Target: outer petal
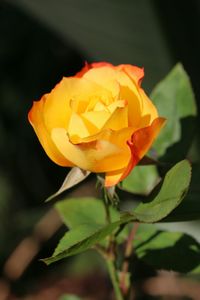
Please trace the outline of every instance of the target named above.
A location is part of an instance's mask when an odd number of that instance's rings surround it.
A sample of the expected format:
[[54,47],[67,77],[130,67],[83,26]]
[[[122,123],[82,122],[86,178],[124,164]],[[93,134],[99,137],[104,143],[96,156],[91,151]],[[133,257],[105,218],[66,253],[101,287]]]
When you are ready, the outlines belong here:
[[44,102],[43,113],[44,122],[45,122],[47,129],[51,130],[54,126],[59,127],[59,126],[63,127],[67,127],[71,113],[70,102],[69,103],[70,98],[66,97],[66,93],[71,90],[70,87],[72,84],[70,85],[71,80],[69,78],[68,82],[64,77],[46,97],[46,101]]
[[142,107],[141,111],[142,115],[140,126],[141,127],[145,127],[150,125],[153,121],[155,119],[158,117],[157,109],[156,108],[152,102],[148,97],[144,91],[140,86],[143,78],[144,76],[144,70],[145,69],[130,65],[125,64],[127,65],[119,65],[117,68],[124,71],[137,85],[139,94],[141,99]]
[[[140,98],[141,102],[141,118],[139,126],[141,128],[148,126],[158,117],[157,109],[156,108],[152,102],[148,97],[144,91],[140,86],[143,78],[144,76],[144,70],[143,68],[139,68],[135,66],[129,65],[119,65],[118,68],[119,68],[125,72],[135,83],[136,81],[138,92],[138,97]],[[132,109],[131,106],[130,109]]]
[[43,117],[43,110],[46,96],[43,96],[41,100],[37,102],[34,102],[32,107],[30,111],[29,112],[28,117],[29,121],[33,127],[39,139],[39,140],[43,147],[45,151],[50,158],[52,160],[57,164],[61,166],[73,166],[73,164],[68,160],[60,153],[51,139],[51,137],[45,125]]
[[107,172],[105,176],[105,187],[110,187],[115,185],[120,182],[124,172],[125,172],[126,168],[125,166],[124,168],[110,172]]
[[91,68],[90,63],[89,65],[87,61],[86,61],[84,66],[80,71],[75,74],[75,77],[80,78]]
[[140,85],[144,76],[144,68],[139,68],[139,67],[128,64],[123,64],[118,66],[115,68],[122,70],[126,73],[139,85]]
[[123,64],[116,66],[112,65],[111,63],[103,62],[98,62],[90,64],[86,62],[85,61],[85,66],[83,67],[81,71],[80,71],[74,76],[79,77],[81,77],[88,71],[93,68],[109,67],[114,69],[126,72],[127,74],[139,84],[141,84],[141,82],[144,76],[144,68],[139,68],[139,67],[128,64]]
[[154,120],[158,117],[158,113],[156,108],[152,101],[150,100],[146,94],[143,89],[140,88],[140,93],[142,101],[142,114],[141,125],[140,123],[141,128],[149,126],[153,121]]
[[106,175],[105,186],[109,186],[114,185],[126,178],[134,167],[142,158],[145,154],[150,148],[153,142],[159,133],[165,122],[165,118],[158,118],[154,120],[150,126],[137,130],[132,136],[131,140],[127,142],[131,151],[131,157],[129,162],[127,166],[123,169],[116,170],[115,172],[108,172]]
[[85,62],[85,66],[78,72],[76,73],[75,77],[81,78],[86,72],[93,68],[97,68],[106,66],[113,67],[115,67],[111,64],[106,62],[98,62],[90,64],[87,62]]

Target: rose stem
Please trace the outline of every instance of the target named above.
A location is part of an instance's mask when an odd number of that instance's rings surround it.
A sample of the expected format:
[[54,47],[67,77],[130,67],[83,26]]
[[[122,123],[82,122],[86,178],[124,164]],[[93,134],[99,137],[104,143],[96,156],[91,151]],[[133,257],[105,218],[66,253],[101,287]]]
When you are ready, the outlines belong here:
[[134,223],[133,227],[131,230],[127,239],[125,250],[124,261],[122,266],[122,270],[120,278],[120,287],[124,295],[128,295],[127,294],[129,291],[130,286],[128,285],[127,284],[126,276],[128,271],[129,265],[129,259],[132,253],[133,247],[133,241],[137,230],[139,226],[139,223]]
[[111,218],[109,206],[109,201],[107,193],[106,188],[104,188],[104,195],[103,200],[104,198],[104,204],[106,215],[106,220],[108,224],[111,223]]
[[[116,300],[124,300],[120,286],[119,279],[117,271],[115,264],[115,257],[116,259],[115,252],[115,237],[114,235],[110,235],[108,249],[107,247],[106,255],[103,255],[104,259],[105,258],[108,270],[109,275],[113,286],[116,298]],[[106,215],[106,220],[108,224],[111,223],[111,218],[109,206],[109,200],[106,189],[104,189],[104,204]]]
[[119,285],[118,275],[117,273],[113,259],[107,259],[106,261],[108,270],[110,277],[115,293],[116,299],[118,300],[122,300],[124,299]]

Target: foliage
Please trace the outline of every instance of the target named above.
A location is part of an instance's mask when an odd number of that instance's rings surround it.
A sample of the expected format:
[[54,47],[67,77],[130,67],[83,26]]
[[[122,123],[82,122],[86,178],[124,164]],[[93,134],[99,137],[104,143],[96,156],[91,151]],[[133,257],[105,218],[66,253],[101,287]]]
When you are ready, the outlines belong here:
[[168,215],[183,199],[189,186],[191,174],[191,169],[189,163],[185,160],[175,165],[170,171],[168,171],[161,185],[159,183],[159,189],[157,193],[158,186],[156,189],[156,196],[150,197],[149,202],[145,202],[136,207],[136,209],[127,213],[121,212],[120,216],[112,207],[110,224],[106,224],[106,217],[103,204],[101,200],[93,198],[86,198],[67,199],[56,205],[57,208],[64,222],[71,230],[66,233],[58,245],[52,257],[44,260],[48,264],[65,257],[80,253],[95,245],[114,232],[121,226],[129,222],[136,221],[149,223],[159,221]]

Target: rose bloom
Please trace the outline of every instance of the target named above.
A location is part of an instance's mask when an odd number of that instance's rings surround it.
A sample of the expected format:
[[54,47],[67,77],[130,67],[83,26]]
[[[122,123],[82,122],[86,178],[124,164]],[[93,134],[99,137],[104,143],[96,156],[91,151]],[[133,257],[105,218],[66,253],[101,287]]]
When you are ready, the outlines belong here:
[[164,123],[165,119],[158,116],[156,108],[141,87],[141,81],[144,75],[143,69],[130,65],[124,65],[114,66],[108,63],[100,63],[86,64],[84,68],[73,77],[64,77],[55,87],[50,93],[44,95],[40,101],[34,102],[32,107],[28,115],[29,120],[35,131],[39,140],[50,159],[60,166],[70,167],[77,166],[82,169],[97,173],[105,173],[105,187],[113,186],[125,178],[146,153],[149,149]]

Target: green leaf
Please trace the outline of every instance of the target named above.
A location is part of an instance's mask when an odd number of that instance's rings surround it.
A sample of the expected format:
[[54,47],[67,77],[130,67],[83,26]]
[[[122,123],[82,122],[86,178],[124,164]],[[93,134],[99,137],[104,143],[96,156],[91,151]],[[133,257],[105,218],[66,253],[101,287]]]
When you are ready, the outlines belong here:
[[58,299],[61,300],[81,300],[81,298],[75,295],[69,294],[65,295],[63,295]]
[[124,189],[130,192],[137,194],[148,195],[151,190],[156,186],[159,180],[159,177],[158,172],[156,166],[151,165],[147,165],[145,166],[136,166],[133,170],[128,177],[124,178],[126,179],[122,181],[122,189]]
[[[79,226],[83,224],[91,224],[91,226],[96,225],[94,224],[101,225],[106,225],[106,215],[103,200],[91,197],[82,197],[80,198],[71,198],[58,202],[55,206],[59,213],[63,221],[69,228],[73,228]],[[120,217],[118,212],[114,208],[110,207],[111,221],[113,222],[119,220]]]
[[69,189],[78,184],[84,180],[89,176],[90,172],[88,171],[83,170],[77,167],[73,167],[69,172],[66,177],[62,185],[58,191],[48,198],[46,199],[46,203],[47,202],[55,198],[65,191]]
[[192,172],[192,176],[190,188],[187,195],[185,199],[176,210],[175,210],[168,216],[163,221],[169,222],[184,221],[188,221],[200,219],[200,200],[199,202],[200,188],[199,182],[200,174],[200,165],[193,165]]
[[193,91],[188,77],[181,64],[177,64],[165,79],[159,83],[151,93],[150,97],[156,106],[160,116],[166,117],[167,122],[155,142],[154,147],[159,157],[164,156],[161,158],[165,161],[171,161],[175,162],[185,158],[191,145],[193,139],[195,126],[195,117],[197,114],[197,110]]
[[42,260],[48,265],[54,262],[67,257],[80,253],[89,249],[109,235],[118,229],[120,225],[127,223],[131,219],[134,217],[126,215],[120,219],[122,220],[114,222],[104,226],[99,226],[100,230],[96,225],[93,229],[92,224],[86,225],[86,224],[76,228],[66,233],[59,243],[58,246],[52,256],[48,258]]
[[[103,227],[100,225],[96,225],[91,226],[91,224],[84,224],[82,225],[77,227],[69,231],[63,236],[53,254],[53,256],[56,256],[63,252],[64,248],[65,250],[67,249],[68,256],[71,255],[73,255],[74,252],[78,253],[84,251],[81,245],[82,241],[93,235],[95,233],[100,229]],[[80,247],[74,249],[74,246],[78,244]],[[72,254],[70,254],[71,249],[73,251]]]
[[56,261],[66,257],[80,253],[92,247],[103,240],[114,231],[122,224],[128,222],[130,218],[134,217],[126,214],[121,217],[121,220],[119,214],[114,208],[110,208],[111,219],[112,223],[108,224],[106,222],[106,215],[104,207],[103,201],[95,198],[71,198],[60,202],[55,205],[64,222],[71,230],[66,233],[60,241],[52,256],[52,257],[42,260],[46,263],[49,264]]
[[133,212],[134,216],[141,222],[151,223],[152,222],[156,222],[161,220],[165,217],[181,203],[187,192],[189,187],[191,176],[191,166],[187,160],[183,160],[177,164],[167,172],[164,179],[161,187],[157,195],[153,195],[153,200],[149,202],[139,204]]
[[200,246],[198,242],[193,238],[189,235],[178,232],[170,232],[158,230],[155,225],[140,225],[135,237],[134,244],[134,250],[137,256],[141,259],[146,263],[152,266],[157,269],[173,270],[177,272],[182,272],[186,273],[190,272],[195,273],[200,273]]

